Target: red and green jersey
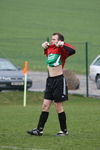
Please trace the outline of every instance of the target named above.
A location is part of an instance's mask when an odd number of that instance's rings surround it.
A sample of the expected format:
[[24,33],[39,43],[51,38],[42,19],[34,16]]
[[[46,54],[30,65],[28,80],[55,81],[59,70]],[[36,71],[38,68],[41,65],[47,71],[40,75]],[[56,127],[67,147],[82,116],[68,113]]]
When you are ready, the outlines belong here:
[[44,50],[44,53],[47,57],[47,64],[52,67],[57,66],[61,64],[62,64],[62,67],[64,67],[65,61],[67,58],[68,57],[74,54],[75,53],[75,49],[72,45],[65,43],[64,42],[64,46],[56,47],[56,45],[49,45],[47,49]]

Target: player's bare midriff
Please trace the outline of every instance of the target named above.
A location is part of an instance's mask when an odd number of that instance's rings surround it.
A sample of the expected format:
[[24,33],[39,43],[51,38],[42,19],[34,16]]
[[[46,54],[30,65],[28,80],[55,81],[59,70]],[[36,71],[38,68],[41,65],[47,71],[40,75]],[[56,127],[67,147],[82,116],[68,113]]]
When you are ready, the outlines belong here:
[[58,65],[60,66],[52,67],[48,66],[49,76],[51,77],[58,76],[63,74],[62,65]]

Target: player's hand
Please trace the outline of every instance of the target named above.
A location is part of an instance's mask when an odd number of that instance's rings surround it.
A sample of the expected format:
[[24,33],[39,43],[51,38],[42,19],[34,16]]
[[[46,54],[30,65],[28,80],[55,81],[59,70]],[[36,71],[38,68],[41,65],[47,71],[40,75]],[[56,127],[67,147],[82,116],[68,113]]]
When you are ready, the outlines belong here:
[[58,47],[65,45],[64,44],[64,42],[63,41],[59,41],[55,44],[57,48]]
[[42,46],[44,49],[48,48],[49,44],[47,41],[43,43]]

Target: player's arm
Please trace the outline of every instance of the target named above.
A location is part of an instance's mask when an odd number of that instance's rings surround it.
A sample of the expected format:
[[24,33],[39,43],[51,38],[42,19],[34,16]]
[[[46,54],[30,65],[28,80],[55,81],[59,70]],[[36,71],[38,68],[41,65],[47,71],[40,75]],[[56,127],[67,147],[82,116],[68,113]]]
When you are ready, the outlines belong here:
[[44,55],[48,54],[46,52],[46,51],[49,45],[49,44],[46,40],[43,44],[42,42],[42,47],[44,50]]
[[58,41],[56,44],[57,48],[58,47],[62,46],[68,53],[69,56],[75,54],[76,50],[75,52],[76,49],[71,45],[66,43],[63,42],[65,41]]
[[76,50],[72,45],[66,43],[65,42],[63,46],[64,48],[68,53],[69,56],[75,54],[76,53],[75,49]]

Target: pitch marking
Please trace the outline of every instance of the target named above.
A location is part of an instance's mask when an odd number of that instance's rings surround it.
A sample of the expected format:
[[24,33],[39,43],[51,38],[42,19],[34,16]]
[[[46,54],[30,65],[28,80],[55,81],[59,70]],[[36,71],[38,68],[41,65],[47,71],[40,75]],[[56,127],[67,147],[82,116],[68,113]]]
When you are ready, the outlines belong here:
[[[13,146],[0,146],[0,149],[4,149],[17,150],[46,150],[48,149],[44,149],[32,148],[24,148]],[[50,149],[49,148],[49,150],[50,150]]]

